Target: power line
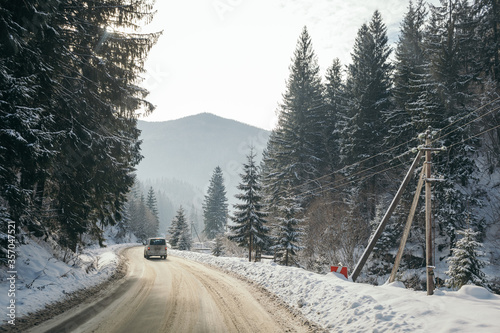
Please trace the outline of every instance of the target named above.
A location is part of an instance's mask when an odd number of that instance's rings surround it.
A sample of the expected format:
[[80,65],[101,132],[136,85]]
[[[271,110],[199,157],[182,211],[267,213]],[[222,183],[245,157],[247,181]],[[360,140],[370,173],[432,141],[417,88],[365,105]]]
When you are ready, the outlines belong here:
[[500,128],[500,124],[497,125],[481,132],[477,134],[464,139],[459,142],[453,144],[448,147],[449,148],[450,148],[459,144],[461,144],[476,137],[480,136],[486,133],[495,129]]
[[[407,163],[402,162],[394,166],[385,169],[380,171],[375,172],[369,175],[367,175],[357,179],[349,180],[343,182],[332,187],[329,187],[320,191],[314,194],[321,194],[327,191],[330,191],[354,182],[363,180],[371,177],[378,174],[383,173]],[[462,143],[466,141],[482,135],[486,133],[495,129],[500,128],[500,124],[495,126],[481,132],[475,135],[469,137],[448,147],[449,148]],[[399,158],[410,152],[407,152],[397,157],[392,159],[393,160]],[[384,162],[376,166],[376,167],[384,164],[388,162]],[[367,169],[357,173],[358,174],[363,172],[370,169]],[[332,182],[324,186],[326,186],[330,184],[334,184],[336,182]]]
[[[393,161],[399,159],[409,153],[411,151],[406,151],[400,155],[371,167],[361,170],[349,176],[351,179],[344,180],[339,183],[336,181],[329,182],[325,184],[318,184],[317,189],[324,188],[317,193],[313,190],[307,191],[313,193],[306,195],[318,195],[330,191],[357,181],[361,181],[387,171],[391,170],[406,163],[400,163],[394,166],[361,177],[353,180],[352,177],[359,175]],[[339,169],[314,179],[309,180],[299,185],[292,186],[288,189],[297,189],[313,182],[317,182],[325,178],[362,164],[374,158],[388,153],[394,150],[410,143],[417,139],[416,137],[405,142],[362,160],[343,167]],[[437,132],[441,132],[478,111],[499,100],[499,97],[477,108],[446,126]],[[500,109],[500,107],[497,107],[480,116],[477,117],[467,123],[456,128],[432,141],[434,142],[447,136],[461,128]],[[500,125],[496,126],[447,147],[450,148],[459,144],[497,128],[500,127]]]
[[[394,147],[387,149],[377,154],[360,161],[351,164],[329,173],[317,178],[309,180],[299,185],[295,185],[289,189],[296,189],[312,182],[316,182],[320,180],[333,175],[341,172],[347,169],[354,167],[381,155],[386,154],[402,146],[406,145],[418,138],[414,138]],[[406,152],[386,161],[374,166],[365,169],[350,175],[351,177],[364,172],[375,168],[385,164],[389,163],[406,155],[409,151]]]
[[483,115],[479,116],[465,124],[460,126],[449,132],[439,137],[432,141],[434,142],[447,136],[458,130],[463,127],[468,125],[485,116],[495,111],[496,111],[500,110],[500,107],[497,108],[492,110],[488,112]]
[[[312,182],[316,182],[325,178],[341,172],[345,170],[356,166],[366,162],[376,157],[381,155],[386,154],[400,147],[408,144],[417,139],[418,138],[414,138],[409,140],[394,147],[385,150],[375,155],[369,157],[363,160],[351,164],[343,167],[342,168],[317,178],[313,179],[307,181],[302,184],[291,187],[290,189],[296,189]],[[477,108],[465,115],[444,127],[437,132],[441,132],[478,111],[500,100],[500,97],[499,97]],[[433,142],[445,137],[458,130],[460,127],[465,126],[489,114],[500,109],[500,107],[498,107],[480,116],[479,116],[465,124],[460,126],[453,130],[443,135],[432,141]],[[362,173],[380,166],[387,163],[391,162],[396,159],[403,157],[407,152],[406,152],[390,160],[384,162],[377,165],[360,171],[350,176],[353,176]]]
[[[463,116],[439,130],[437,131],[439,132],[443,131],[449,127],[466,118],[472,114],[478,111],[495,102],[499,100],[500,100],[500,97],[497,97],[497,98],[475,109],[467,114]],[[477,119],[481,117],[476,118]],[[437,140],[440,138],[436,139]]]
[[[314,195],[318,195],[344,186],[350,183],[352,183],[370,178],[374,176],[388,171],[408,163],[402,162],[398,164],[387,168],[386,169],[374,172],[368,175],[366,175],[357,179],[348,180],[342,183],[336,185],[332,187],[328,187],[318,192],[315,192]],[[333,184],[334,182],[330,183]]]

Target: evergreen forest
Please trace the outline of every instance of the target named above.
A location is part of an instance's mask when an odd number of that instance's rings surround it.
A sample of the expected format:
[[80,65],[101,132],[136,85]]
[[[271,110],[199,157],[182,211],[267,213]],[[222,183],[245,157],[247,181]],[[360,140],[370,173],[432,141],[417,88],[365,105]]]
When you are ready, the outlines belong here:
[[[250,261],[268,255],[281,264],[323,273],[336,263],[353,269],[372,237],[414,159],[422,148],[436,148],[425,172],[432,170],[432,207],[435,284],[455,287],[472,281],[500,293],[500,277],[488,273],[498,272],[500,227],[500,7],[497,0],[440,0],[439,5],[428,5],[422,0],[410,0],[395,45],[390,45],[382,14],[376,10],[358,30],[348,65],[332,58],[331,66],[322,73],[307,26],[301,31],[291,60],[287,82],[277,111],[278,121],[271,133],[261,160],[251,149],[244,165],[233,211],[228,207],[222,168],[215,166],[203,203],[183,202],[195,192],[180,181],[148,181],[146,191],[136,179],[135,168],[142,159],[137,119],[154,111],[141,82],[146,57],[162,33],[139,33],[139,28],[153,19],[153,0],[26,0],[22,1],[0,0],[0,249],[6,255],[12,224],[19,243],[27,236],[49,241],[73,252],[93,241],[105,247],[104,229],[114,227],[117,239],[128,241],[169,234],[178,248],[188,250],[193,246],[190,228],[197,227],[198,211],[203,211],[203,239],[214,240],[215,255],[232,254],[228,239],[246,249]],[[421,158],[398,205],[379,239],[358,281],[381,284],[390,274],[424,163]],[[412,289],[425,289],[426,250],[424,190],[422,191],[397,277]],[[184,188],[182,207],[165,188]],[[466,275],[459,272],[463,262],[471,263]]]
[[[432,240],[435,244],[436,284],[444,285],[447,258],[451,256],[465,229],[477,231],[477,241],[493,241],[492,246],[480,253],[492,264],[498,263],[498,255],[494,248],[499,222],[498,192],[500,159],[499,38],[498,28],[500,12],[496,1],[441,1],[436,7],[418,0],[410,2],[402,23],[399,37],[393,49],[388,43],[387,29],[380,13],[376,10],[370,19],[359,28],[351,54],[351,63],[344,65],[336,58],[322,77],[311,38],[306,26],[299,36],[293,56],[286,88],[278,110],[279,120],[271,135],[263,158],[261,180],[269,215],[267,219],[277,237],[283,228],[283,220],[292,219],[289,209],[296,203],[298,209],[292,216],[300,219],[301,250],[286,261],[313,271],[324,272],[332,265],[340,263],[353,269],[381,220],[417,153],[425,145],[421,133],[427,133],[429,146],[440,150],[432,152],[432,195]],[[392,267],[424,160],[422,158],[400,203],[383,232],[361,276],[361,280],[377,284],[385,282]],[[420,277],[426,266],[424,190],[422,192],[397,278],[418,289],[425,289],[425,281]],[[482,283],[498,291],[498,277],[490,276],[489,282]]]
[[63,248],[76,251],[79,245],[84,245],[87,236],[103,245],[103,228],[121,222],[127,195],[134,182],[134,169],[141,159],[139,133],[136,125],[139,114],[150,114],[155,107],[145,100],[148,92],[140,86],[146,56],[159,37],[161,33],[137,33],[138,29],[153,19],[153,0],[108,0],[104,1],[46,0],[34,0],[18,1],[2,0],[0,4],[0,219],[2,251],[6,255],[8,226],[15,225],[15,235],[20,242],[26,234],[46,240],[50,239]]

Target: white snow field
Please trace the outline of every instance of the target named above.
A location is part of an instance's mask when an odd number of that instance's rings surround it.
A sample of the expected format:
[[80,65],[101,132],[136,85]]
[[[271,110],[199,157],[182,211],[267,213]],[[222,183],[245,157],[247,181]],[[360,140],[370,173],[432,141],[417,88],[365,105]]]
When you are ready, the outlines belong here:
[[[271,262],[255,263],[239,258],[215,257],[209,254],[203,254],[192,252],[171,250],[168,254],[204,263],[239,274],[261,286],[281,298],[284,302],[300,311],[311,321],[333,332],[500,332],[500,296],[492,294],[483,288],[470,285],[462,287],[459,291],[453,291],[438,289],[433,296],[427,296],[425,292],[408,290],[397,282],[389,285],[375,286],[349,281],[339,274],[333,273],[323,275],[292,267],[284,267]],[[27,245],[22,245],[17,249],[16,316],[20,317],[42,308],[47,304],[63,299],[67,294],[82,288],[88,288],[104,281],[112,275],[119,262],[118,252],[121,248],[139,244],[124,244],[86,250],[81,255],[76,265],[70,266],[53,258],[45,248],[32,240]],[[9,287],[8,274],[1,270],[0,281],[1,294],[0,303],[3,312],[1,325],[8,323],[7,308],[9,300],[6,296]]]

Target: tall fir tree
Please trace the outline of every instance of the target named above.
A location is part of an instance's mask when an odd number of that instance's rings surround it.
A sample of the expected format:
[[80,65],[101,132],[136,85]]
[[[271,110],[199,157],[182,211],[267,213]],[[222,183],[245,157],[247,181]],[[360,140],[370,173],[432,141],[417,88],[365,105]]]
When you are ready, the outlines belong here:
[[[384,120],[389,128],[384,139],[384,144],[389,148],[389,152],[384,157],[389,160],[394,160],[393,165],[405,159],[401,156],[419,145],[417,138],[425,123],[422,113],[425,106],[421,104],[426,87],[425,81],[427,60],[425,56],[424,37],[425,20],[427,15],[426,4],[421,0],[409,1],[408,10],[403,19],[399,39],[396,45],[392,95],[393,101],[393,108],[383,113]],[[394,259],[386,253],[394,249],[401,235],[413,197],[413,192],[405,191],[397,208],[381,236],[374,249],[374,256],[378,261],[374,269],[380,271],[380,267],[390,269]],[[413,225],[411,236],[418,244],[425,239],[425,228],[418,217]],[[393,179],[403,179],[407,169],[398,167],[388,172]]]
[[[422,84],[422,80],[425,75],[425,67],[426,61],[424,45],[423,44],[425,21],[427,13],[424,0],[417,0],[415,4],[411,0],[408,9],[401,25],[401,30],[395,53],[394,80],[393,78],[394,86],[392,91],[394,102],[394,108],[388,112],[384,113],[384,118],[389,127],[386,139],[386,144],[391,147],[401,146],[399,149],[392,150],[392,157],[400,154],[414,147],[417,143],[414,141],[419,133],[426,129],[420,124],[424,121],[420,117],[423,107],[419,102],[426,84]],[[400,146],[407,141],[408,144]]]
[[473,3],[473,10],[474,16],[478,22],[476,35],[479,40],[475,45],[475,58],[480,59],[482,71],[488,76],[492,78],[496,83],[500,83],[500,30],[498,26],[500,19],[500,5],[497,0],[475,0]]
[[286,91],[283,95],[283,100],[278,111],[278,123],[270,137],[265,161],[266,179],[265,179],[267,191],[274,202],[278,199],[283,189],[289,186],[298,194],[300,193],[304,198],[312,196],[317,185],[311,181],[317,179],[324,170],[327,157],[324,140],[327,111],[323,98],[323,88],[316,56],[312,47],[312,41],[305,26],[298,40],[292,63]]
[[225,186],[221,167],[217,166],[214,170],[203,204],[203,216],[205,228],[204,232],[208,239],[214,239],[219,234],[224,233],[227,224],[228,208]]
[[156,218],[158,221],[159,219],[159,215],[156,197],[155,193],[152,187],[149,188],[146,200],[146,204],[149,209]]
[[[384,149],[384,137],[387,129],[382,120],[382,115],[391,109],[390,90],[391,85],[390,76],[392,67],[388,60],[391,51],[387,42],[387,30],[379,12],[375,10],[369,25],[363,24],[358,31],[352,55],[352,63],[348,67],[347,78],[345,88],[345,92],[347,100],[347,124],[340,134],[343,136],[341,151],[344,166],[368,160],[361,164],[356,164],[360,168],[371,168],[375,171],[374,167],[382,161],[381,153]],[[378,194],[383,190],[380,178],[369,177],[358,185],[362,190],[358,199],[360,209],[365,220],[370,221],[375,217]]]
[[333,172],[337,170],[340,165],[340,142],[341,138],[340,134],[341,130],[346,124],[345,109],[346,104],[344,87],[342,66],[339,59],[335,58],[331,66],[327,69],[325,77],[326,81],[324,95],[325,93],[325,102],[327,109],[327,119],[324,136],[327,155],[328,172]]
[[[190,250],[192,245],[192,238],[190,229],[190,225],[188,221],[185,217],[183,219],[179,218],[177,222],[177,227],[180,233],[180,236],[178,241],[177,246],[179,250]],[[178,213],[178,217],[180,215],[179,211]]]
[[56,91],[54,98],[58,114],[51,130],[63,132],[56,144],[57,149],[60,153],[59,161],[52,166],[47,184],[53,185],[45,190],[54,196],[54,207],[58,212],[57,222],[67,236],[64,240],[69,248],[74,248],[81,233],[88,232],[102,242],[101,227],[116,222],[118,212],[125,199],[125,193],[133,182],[132,169],[140,160],[136,110],[143,105],[146,112],[153,110],[152,105],[143,101],[148,92],[138,87],[139,77],[144,65],[144,57],[155,42],[159,35],[139,35],[106,28],[115,24],[127,29],[138,30],[140,21],[149,21],[152,17],[152,4],[146,0],[124,4],[119,0],[102,2],[83,1],[71,6],[61,6],[62,10],[55,19],[58,29],[56,36],[63,36],[71,53],[60,60],[59,48],[51,48],[44,44],[44,51],[52,64],[64,63],[64,66],[54,66],[52,73]]
[[[52,2],[30,1],[16,2],[2,1],[0,5],[0,157],[0,203],[4,218],[15,223],[16,229],[27,226],[27,230],[37,236],[48,234],[47,226],[42,223],[40,214],[36,214],[42,210],[39,191],[47,174],[46,170],[57,154],[53,145],[59,134],[50,130],[54,122],[54,116],[51,110],[51,100],[47,98],[52,85],[48,84],[51,80],[50,65],[45,58],[40,42],[47,42],[44,33],[55,28],[53,21],[57,11]],[[7,233],[7,223],[2,223],[0,230]],[[2,251],[6,251],[6,248],[2,242]],[[16,235],[22,234],[16,231]]]
[[[435,146],[446,146],[451,148],[445,153],[436,155],[433,161],[433,173],[445,175],[445,181],[437,183],[435,187],[436,223],[439,227],[437,241],[441,248],[446,248],[453,244],[457,228],[464,228],[463,220],[459,217],[466,213],[468,206],[473,207],[479,204],[477,198],[471,198],[462,189],[470,183],[475,164],[472,154],[476,149],[476,144],[474,140],[463,141],[468,138],[471,132],[471,127],[466,116],[474,115],[473,97],[471,88],[479,73],[475,72],[475,61],[472,57],[471,49],[474,41],[474,32],[471,7],[464,1],[455,0],[453,1],[442,1],[439,6],[430,6],[430,19],[425,32],[424,39],[428,61],[426,81],[427,87],[423,105],[432,106],[423,110],[423,116],[427,124],[438,131],[437,136],[433,140]],[[481,228],[473,215],[470,222],[473,226]]]
[[[500,31],[499,27],[500,17],[500,5],[497,0],[475,0],[473,3],[473,10],[474,18],[477,22],[475,35],[476,37],[476,42],[473,49],[475,52],[474,58],[480,60],[479,68],[481,74],[479,78],[480,86],[476,91],[482,92],[474,98],[477,102],[477,107],[481,107],[483,111],[492,110],[497,107],[496,101],[500,95]],[[491,172],[500,161],[500,127],[495,130],[491,131],[483,137],[481,150],[487,150],[491,152],[489,171]],[[493,111],[490,115],[483,117],[480,126],[484,128],[500,125],[500,115]]]
[[234,205],[235,211],[232,219],[235,224],[228,227],[233,232],[227,237],[231,240],[244,247],[248,247],[248,258],[251,262],[253,250],[255,253],[255,259],[265,250],[269,247],[270,240],[268,235],[269,231],[265,218],[267,214],[264,209],[263,198],[261,192],[260,175],[259,168],[255,163],[255,154],[252,148],[247,156],[247,163],[243,165],[244,172],[241,176],[241,181],[237,188],[241,192],[234,197],[243,202]]

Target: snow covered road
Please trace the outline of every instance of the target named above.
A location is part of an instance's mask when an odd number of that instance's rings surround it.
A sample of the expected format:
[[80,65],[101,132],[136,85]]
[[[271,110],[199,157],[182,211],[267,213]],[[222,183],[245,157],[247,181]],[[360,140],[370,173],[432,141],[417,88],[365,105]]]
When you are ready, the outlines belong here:
[[89,304],[83,305],[36,327],[31,332],[209,332],[308,332],[314,329],[302,324],[302,320],[290,313],[256,288],[217,270],[195,262],[181,258],[169,256],[167,260],[154,259],[148,260],[143,258],[142,247],[134,247],[123,252],[129,262],[128,273],[121,284],[104,297]]

